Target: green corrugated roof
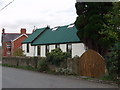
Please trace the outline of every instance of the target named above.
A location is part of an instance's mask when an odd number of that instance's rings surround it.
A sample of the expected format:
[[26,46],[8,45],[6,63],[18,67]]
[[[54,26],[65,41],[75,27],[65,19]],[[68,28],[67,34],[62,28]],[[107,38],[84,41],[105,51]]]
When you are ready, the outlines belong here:
[[30,35],[22,42],[22,44],[29,43],[30,43],[37,37],[38,37],[39,34],[43,32],[46,28],[39,28],[41,29],[37,29]]
[[80,41],[77,35],[76,34],[77,30],[75,26],[71,28],[67,28],[68,26],[69,25],[65,26],[58,27],[58,29],[54,31],[51,30],[53,29],[48,29],[41,35],[35,40],[34,41],[32,44],[33,45],[46,45],[49,44],[47,45],[54,44],[58,44],[71,43],[75,43],[80,42]]

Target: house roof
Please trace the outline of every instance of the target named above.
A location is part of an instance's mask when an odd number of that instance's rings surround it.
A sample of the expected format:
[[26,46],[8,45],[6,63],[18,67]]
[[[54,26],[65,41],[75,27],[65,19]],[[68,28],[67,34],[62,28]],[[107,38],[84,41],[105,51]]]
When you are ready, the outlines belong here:
[[11,41],[20,36],[20,34],[7,33],[3,34],[2,35],[2,42],[4,42]]
[[29,37],[25,39],[22,43],[22,44],[31,43],[41,34],[45,29],[46,31],[46,27],[44,28],[36,29],[32,34],[28,36]]
[[34,41],[31,45],[44,45],[57,44],[72,43],[76,43],[80,42],[80,40],[76,34],[77,30],[75,26],[68,28],[69,25],[65,25],[67,26],[61,26],[57,28],[51,29],[46,30],[46,31],[35,40]]
[[[21,35],[22,34],[16,33],[6,33],[2,34],[2,42],[9,42],[10,41],[11,42],[12,41]],[[29,35],[28,33],[27,35]]]
[[17,40],[23,36],[28,37],[28,35],[24,34],[21,35],[13,40],[13,42]]

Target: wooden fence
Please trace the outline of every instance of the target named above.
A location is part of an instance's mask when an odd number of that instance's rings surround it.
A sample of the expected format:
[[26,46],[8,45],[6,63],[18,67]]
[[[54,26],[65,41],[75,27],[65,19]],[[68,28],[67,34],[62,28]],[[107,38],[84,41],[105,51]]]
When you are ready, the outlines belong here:
[[103,57],[99,54],[96,52],[92,50],[89,50],[84,53],[83,54],[80,58],[79,65],[79,74],[82,76],[95,77],[99,77],[105,74],[105,61]]

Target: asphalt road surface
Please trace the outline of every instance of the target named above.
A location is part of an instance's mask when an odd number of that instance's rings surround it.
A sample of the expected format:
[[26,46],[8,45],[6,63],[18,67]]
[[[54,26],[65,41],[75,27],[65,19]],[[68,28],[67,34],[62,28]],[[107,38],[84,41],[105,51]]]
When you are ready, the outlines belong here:
[[2,89],[2,66],[0,66],[0,90]]
[[70,77],[62,76],[52,75],[36,72],[24,70],[12,68],[2,67],[2,88],[117,88],[117,85],[112,85],[97,83],[84,80]]

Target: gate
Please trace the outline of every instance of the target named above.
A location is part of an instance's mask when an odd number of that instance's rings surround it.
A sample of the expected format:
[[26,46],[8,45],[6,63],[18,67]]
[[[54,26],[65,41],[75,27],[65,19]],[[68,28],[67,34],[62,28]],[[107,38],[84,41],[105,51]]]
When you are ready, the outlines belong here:
[[79,74],[82,76],[95,77],[99,77],[105,74],[105,61],[103,57],[98,53],[92,50],[89,50],[82,54],[81,58],[80,56],[79,67]]

